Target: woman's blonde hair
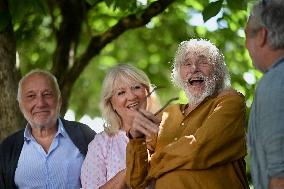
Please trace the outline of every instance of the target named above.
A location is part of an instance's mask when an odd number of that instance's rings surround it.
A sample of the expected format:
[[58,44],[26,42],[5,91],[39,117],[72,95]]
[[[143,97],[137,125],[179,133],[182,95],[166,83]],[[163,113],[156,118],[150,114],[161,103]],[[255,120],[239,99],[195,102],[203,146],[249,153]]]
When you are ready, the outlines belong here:
[[[130,78],[142,84],[146,89],[148,94],[152,87],[149,79],[147,75],[141,70],[131,65],[125,64],[120,64],[113,67],[107,73],[103,82],[100,103],[100,107],[103,119],[106,121],[104,126],[105,130],[109,135],[114,134],[118,132],[118,130],[122,128],[122,122],[120,117],[114,110],[111,104],[111,98],[113,94],[113,91],[115,87],[115,81],[120,79],[126,81]],[[153,112],[159,108],[159,102],[156,96],[152,94],[147,100],[147,105],[146,110]]]

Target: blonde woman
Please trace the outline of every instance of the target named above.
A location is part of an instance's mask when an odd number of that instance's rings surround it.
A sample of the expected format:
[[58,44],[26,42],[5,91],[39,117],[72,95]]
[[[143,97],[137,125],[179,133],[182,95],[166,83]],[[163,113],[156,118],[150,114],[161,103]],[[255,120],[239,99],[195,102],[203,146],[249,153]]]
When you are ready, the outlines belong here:
[[102,133],[97,134],[88,147],[88,152],[83,164],[81,171],[81,180],[83,188],[90,188],[94,189],[99,188],[110,189],[119,188],[127,188],[125,180],[126,156],[126,146],[129,140],[126,135],[126,133],[131,127],[135,113],[139,109],[145,109],[154,112],[158,107],[158,103],[154,95],[147,96],[149,93],[151,87],[150,80],[144,72],[130,65],[124,64],[120,64],[110,69],[104,80],[102,89],[100,105],[102,116],[106,120],[105,129]]

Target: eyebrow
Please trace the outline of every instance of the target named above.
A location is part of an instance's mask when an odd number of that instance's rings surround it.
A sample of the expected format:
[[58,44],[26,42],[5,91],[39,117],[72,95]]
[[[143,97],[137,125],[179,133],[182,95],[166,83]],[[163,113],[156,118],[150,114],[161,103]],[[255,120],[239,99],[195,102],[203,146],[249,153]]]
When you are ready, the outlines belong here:
[[[46,88],[47,89],[45,89],[40,92],[52,92],[53,94],[54,90]],[[37,92],[32,89],[27,91],[26,90],[25,94],[31,93],[35,93]]]
[[118,89],[113,89],[112,94],[113,92],[113,94],[121,91],[125,91],[125,89],[121,88],[116,88]]
[[119,88],[115,88],[111,91],[113,91],[113,93],[120,91],[123,91],[127,89],[125,87],[121,87]]
[[25,95],[32,94],[36,93],[33,91],[28,91],[22,94],[24,94]]

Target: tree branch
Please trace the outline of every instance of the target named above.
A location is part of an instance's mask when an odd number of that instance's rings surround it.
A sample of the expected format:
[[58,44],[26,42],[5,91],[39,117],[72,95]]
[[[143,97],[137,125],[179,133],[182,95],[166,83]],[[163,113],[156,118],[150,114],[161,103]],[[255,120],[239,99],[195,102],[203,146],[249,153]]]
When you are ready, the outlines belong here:
[[59,85],[61,86],[65,76],[68,71],[70,63],[73,63],[70,60],[70,56],[71,52],[77,44],[79,37],[83,20],[83,12],[84,8],[83,6],[82,0],[59,0],[55,2],[57,2],[61,11],[62,16],[62,20],[59,31],[56,34],[57,47],[54,54],[53,61],[52,73],[57,77],[59,81]]
[[91,40],[85,52],[75,62],[74,66],[70,70],[69,74],[75,78],[67,78],[73,80],[74,82],[92,58],[100,52],[106,45],[112,41],[117,38],[126,31],[130,29],[137,28],[145,25],[154,17],[165,10],[170,4],[174,2],[174,0],[160,0],[155,2],[154,2],[147,7],[140,15],[134,14],[129,15],[119,20],[118,23],[102,34],[97,36],[94,36]]
[[50,25],[52,29],[53,33],[57,33],[58,32],[55,26],[55,23],[56,19],[54,13],[54,1],[50,0],[51,1],[47,1],[48,9],[49,13],[51,17],[51,21],[52,20]]
[[114,26],[110,28],[105,32],[100,35],[95,36],[91,39],[89,44],[86,50],[79,58],[75,60],[74,64],[68,72],[61,82],[62,92],[66,100],[63,99],[62,108],[62,113],[65,112],[68,105],[68,99],[70,95],[73,86],[76,80],[93,57],[97,55],[106,45],[112,41],[117,38],[126,31],[130,29],[137,28],[143,26],[149,22],[152,18],[161,13],[171,4],[175,1],[173,0],[159,0],[152,3],[143,11],[139,14],[132,14],[125,17],[119,20]]

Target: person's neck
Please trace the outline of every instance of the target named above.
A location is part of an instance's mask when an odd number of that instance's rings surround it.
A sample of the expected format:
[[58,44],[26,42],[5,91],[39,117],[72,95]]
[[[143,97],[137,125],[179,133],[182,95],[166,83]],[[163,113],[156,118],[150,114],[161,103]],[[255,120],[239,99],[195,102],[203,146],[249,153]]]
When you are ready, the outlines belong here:
[[130,131],[129,130],[132,126],[133,121],[127,120],[129,121],[123,121],[122,124],[122,130],[124,130],[126,132]]
[[264,64],[264,71],[266,71],[273,66],[276,62],[278,60],[282,57],[284,57],[284,49],[279,49],[275,50],[270,50],[270,52],[266,53],[266,55],[264,59],[263,58]]
[[58,127],[55,123],[54,125],[49,127],[31,128],[31,132],[33,136],[37,142],[37,143],[41,145],[45,151],[47,153],[52,142],[56,133],[57,133]]
[[195,109],[202,103],[209,98],[217,96],[218,94],[219,89],[217,88],[216,87],[215,92],[212,93],[212,94],[205,97],[200,100],[196,103],[191,103],[189,102],[186,106],[184,110],[184,113],[186,116]]

